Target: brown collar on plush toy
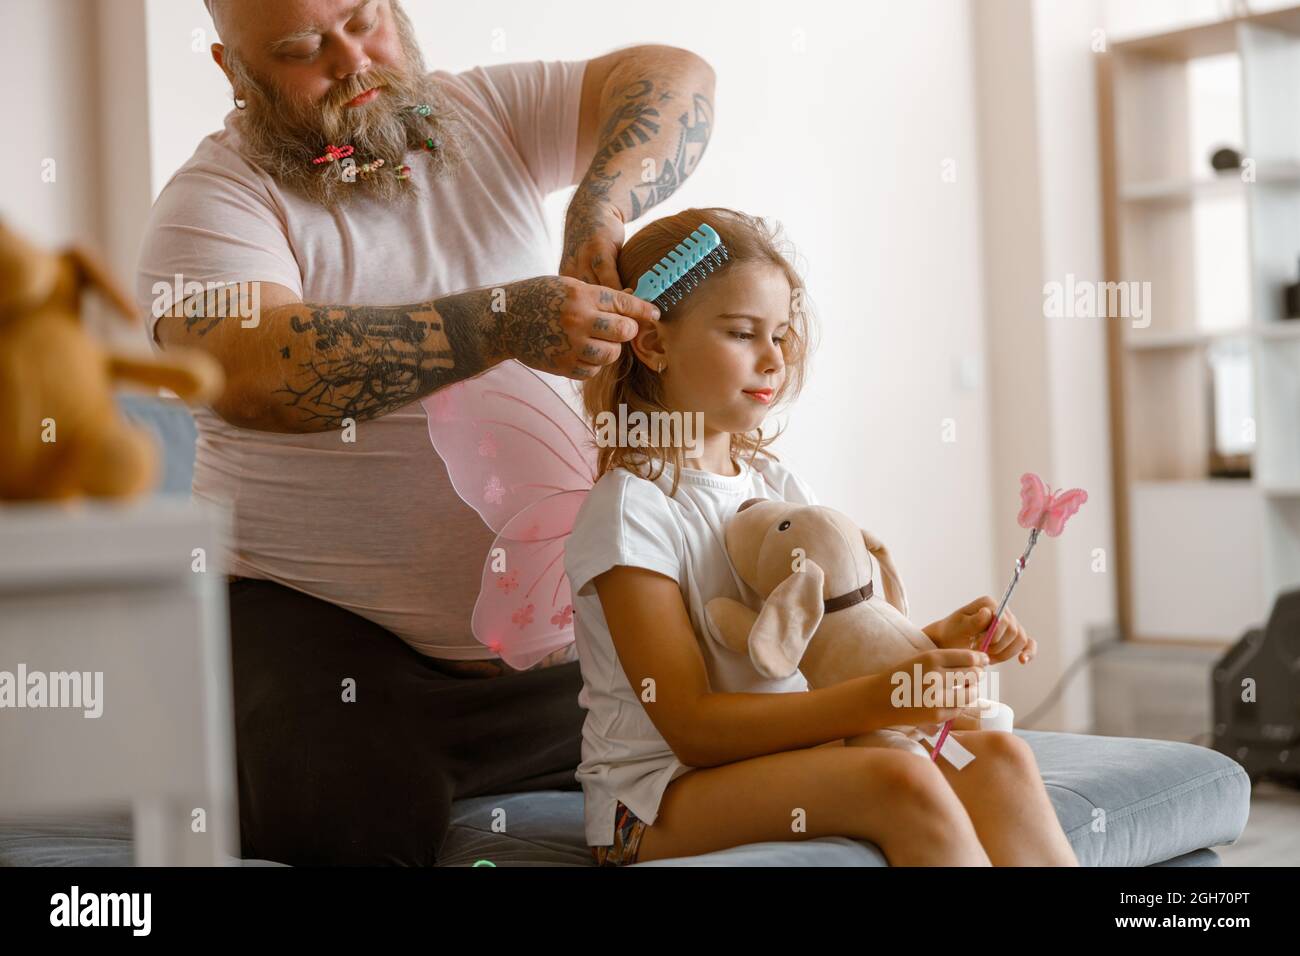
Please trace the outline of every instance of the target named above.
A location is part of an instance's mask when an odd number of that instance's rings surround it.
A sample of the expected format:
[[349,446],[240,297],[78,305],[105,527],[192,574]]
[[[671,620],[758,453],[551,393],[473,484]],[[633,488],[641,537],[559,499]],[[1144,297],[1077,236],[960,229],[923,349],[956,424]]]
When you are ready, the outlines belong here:
[[850,607],[870,599],[873,594],[873,582],[869,581],[866,585],[862,587],[824,601],[824,613],[830,613]]

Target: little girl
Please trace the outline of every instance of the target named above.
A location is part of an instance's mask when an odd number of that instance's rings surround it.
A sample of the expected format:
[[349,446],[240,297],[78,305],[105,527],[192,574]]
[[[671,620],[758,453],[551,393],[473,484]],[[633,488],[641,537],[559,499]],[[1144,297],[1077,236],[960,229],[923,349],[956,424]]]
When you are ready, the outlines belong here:
[[[803,384],[810,334],[800,279],[765,222],[730,209],[692,209],[653,222],[631,237],[618,258],[620,277],[628,287],[703,222],[717,230],[729,257],[678,302],[663,308],[660,322],[625,345],[622,356],[583,384],[584,407],[593,421],[602,411],[703,413],[703,431],[687,459],[683,447],[600,447],[598,478],[566,543],[565,568],[572,589],[585,721],[578,779],[584,789],[586,837],[598,865],[613,865],[698,854],[751,843],[839,835],[874,841],[893,865],[1077,865],[1026,743],[1010,733],[967,729],[953,734],[977,758],[961,770],[902,750],[842,746],[845,738],[888,726],[933,724],[958,716],[955,728],[979,726],[966,709],[892,707],[888,672],[812,691],[800,675],[772,681],[710,634],[703,608],[712,597],[750,598],[724,550],[723,524],[749,498],[771,498],[816,505],[813,490],[767,450],[761,423],[778,401],[792,401]],[[973,683],[984,662],[1030,658],[1035,645],[1008,613],[986,656],[971,648],[991,620],[992,600],[983,597],[924,629],[940,648],[899,666],[958,677]]]

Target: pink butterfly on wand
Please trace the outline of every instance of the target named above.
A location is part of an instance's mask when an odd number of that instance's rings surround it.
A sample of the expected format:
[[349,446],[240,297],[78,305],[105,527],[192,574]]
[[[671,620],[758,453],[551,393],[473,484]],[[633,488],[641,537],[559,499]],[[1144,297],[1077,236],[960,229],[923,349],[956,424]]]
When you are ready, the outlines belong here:
[[1027,473],[1021,476],[1021,492],[1022,508],[1018,515],[1018,522],[1021,527],[1038,531],[1044,531],[1050,536],[1055,537],[1060,535],[1067,520],[1074,515],[1087,500],[1087,493],[1082,489],[1061,490],[1054,493],[1038,476],[1032,473]]
[[[1053,538],[1060,535],[1068,519],[1074,515],[1087,500],[1087,493],[1081,489],[1060,490],[1054,493],[1036,474],[1026,473],[1021,476],[1021,509],[1018,514],[1019,525],[1030,530],[1028,545],[1015,564],[1012,579],[982,640],[979,651],[986,652],[1011,595],[1026,565],[1029,555],[1043,531]],[[942,747],[950,731],[952,720],[945,722],[932,748],[931,759],[937,761]]]

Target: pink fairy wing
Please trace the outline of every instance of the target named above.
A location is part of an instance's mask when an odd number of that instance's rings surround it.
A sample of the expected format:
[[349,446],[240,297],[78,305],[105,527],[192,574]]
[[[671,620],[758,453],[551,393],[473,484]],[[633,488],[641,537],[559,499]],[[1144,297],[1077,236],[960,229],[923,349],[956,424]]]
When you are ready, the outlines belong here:
[[1048,535],[1054,537],[1060,535],[1068,518],[1074,515],[1087,500],[1086,490],[1076,488],[1071,490],[1058,492],[1053,495],[1045,510],[1042,527]]
[[564,569],[564,545],[589,490],[579,490],[551,496],[528,507],[509,522],[496,539],[484,565],[482,584],[473,615],[473,632],[478,640],[498,654],[512,668],[523,670],[574,640],[573,608],[570,587]]
[[453,488],[498,533],[525,508],[549,496],[573,490],[590,489],[595,482],[596,457],[594,433],[572,408],[529,368],[511,359],[473,378],[441,390],[423,401],[431,440],[446,465]]
[[595,434],[559,394],[528,367],[510,359],[475,377],[439,391],[423,401],[431,440],[445,464],[454,489],[498,535],[485,560],[480,591],[471,622],[474,636],[517,670],[528,667],[573,641],[573,606],[563,563],[564,546],[580,507],[596,480]]
[[1017,519],[1020,526],[1027,529],[1040,528],[1044,512],[1049,502],[1048,490],[1039,476],[1033,473],[1024,473],[1021,478],[1021,492],[1022,506]]

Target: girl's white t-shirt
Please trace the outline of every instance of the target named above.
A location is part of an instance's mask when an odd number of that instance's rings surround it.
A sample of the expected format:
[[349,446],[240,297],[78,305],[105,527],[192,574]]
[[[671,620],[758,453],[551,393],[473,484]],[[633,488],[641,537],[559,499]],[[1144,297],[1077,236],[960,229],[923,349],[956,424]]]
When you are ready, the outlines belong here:
[[708,600],[725,596],[754,606],[756,596],[738,576],[724,547],[724,525],[744,501],[754,497],[817,505],[813,491],[783,464],[760,455],[751,463],[741,460],[739,475],[726,476],[685,468],[675,497],[669,497],[674,469],[670,463],[654,482],[621,467],[600,477],[580,510],[565,549],[565,567],[574,598],[576,643],[584,683],[578,701],[587,711],[583,729],[582,758],[576,776],[584,791],[587,845],[600,846],[613,844],[616,804],[620,800],[640,819],[652,825],[667,784],[692,769],[681,762],[654,726],[620,665],[593,579],[613,566],[623,565],[650,569],[677,580],[707,667],[712,692],[795,692],[809,689],[800,672],[780,681],[760,676],[747,655],[730,650],[710,634],[703,611]]

